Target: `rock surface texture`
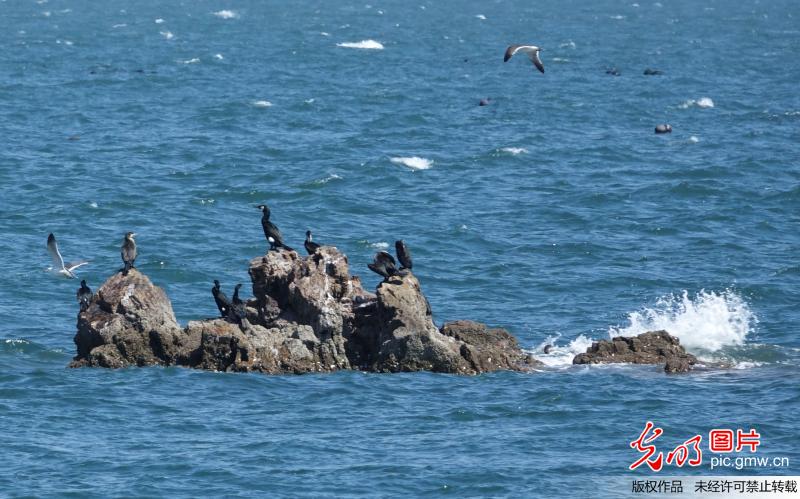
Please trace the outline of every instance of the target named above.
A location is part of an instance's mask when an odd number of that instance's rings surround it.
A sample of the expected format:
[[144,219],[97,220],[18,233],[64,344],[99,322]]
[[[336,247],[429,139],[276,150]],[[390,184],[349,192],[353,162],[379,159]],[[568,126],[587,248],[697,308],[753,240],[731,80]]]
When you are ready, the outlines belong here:
[[578,354],[573,360],[573,364],[623,363],[646,364],[665,364],[665,371],[671,373],[688,372],[697,361],[694,356],[686,352],[680,344],[679,339],[662,330],[648,332],[632,337],[615,337],[610,340],[602,340],[594,343],[588,348],[586,353]]
[[500,370],[527,371],[542,365],[521,350],[515,338],[503,329],[488,329],[485,325],[468,321],[450,322],[440,329],[434,324],[430,306],[415,275],[394,276],[381,283],[374,294],[364,290],[358,277],[350,275],[347,257],[335,248],[325,246],[306,258],[287,250],[273,251],[251,261],[249,270],[254,298],[247,302],[247,318],[239,325],[222,318],[192,321],[183,329],[177,324],[167,295],[134,268],[126,277],[119,272],[107,280],[78,319],[77,350],[72,366],[116,367],[154,365],[177,365],[218,371],[259,372],[272,374],[322,372],[350,369],[384,372],[414,371],[425,370],[448,373],[471,374]]

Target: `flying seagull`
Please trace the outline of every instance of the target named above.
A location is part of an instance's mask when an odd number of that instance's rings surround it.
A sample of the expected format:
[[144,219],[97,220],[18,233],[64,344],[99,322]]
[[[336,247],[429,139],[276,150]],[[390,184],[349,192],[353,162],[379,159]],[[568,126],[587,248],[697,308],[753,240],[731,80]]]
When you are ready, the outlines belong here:
[[87,261],[72,262],[65,265],[62,257],[59,251],[57,243],[54,234],[50,233],[47,242],[47,248],[53,262],[52,270],[69,278],[76,278],[76,275],[72,272],[76,269],[88,263]]
[[507,48],[504,57],[504,62],[506,62],[513,56],[519,52],[527,54],[532,62],[541,73],[545,72],[543,64],[539,57],[540,48],[532,45],[512,45]]

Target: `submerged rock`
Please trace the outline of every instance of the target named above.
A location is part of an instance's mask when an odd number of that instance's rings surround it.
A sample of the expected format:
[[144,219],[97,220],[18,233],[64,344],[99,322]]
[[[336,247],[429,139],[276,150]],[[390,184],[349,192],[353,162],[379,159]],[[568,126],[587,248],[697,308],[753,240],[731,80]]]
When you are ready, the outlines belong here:
[[617,336],[609,340],[601,340],[592,344],[585,353],[578,354],[573,360],[573,364],[623,363],[646,364],[659,364],[666,363],[665,371],[670,373],[683,372],[689,371],[697,361],[695,357],[687,352],[680,344],[679,339],[662,330],[648,332],[632,337]]
[[344,369],[359,369],[382,372],[430,370],[440,372],[470,374],[499,370],[529,370],[542,364],[521,351],[514,337],[503,329],[488,329],[485,325],[468,321],[449,322],[440,330],[434,324],[429,302],[422,293],[418,279],[411,273],[391,277],[378,286],[376,294],[365,291],[358,277],[350,275],[347,257],[335,248],[325,246],[305,258],[292,251],[273,251],[249,262],[254,298],[247,302],[247,318],[239,325],[220,318],[191,322],[182,330],[175,319],[170,302],[165,293],[134,268],[127,277],[116,273],[98,291],[87,310],[80,313],[75,341],[79,351],[71,366],[122,367],[132,365],[177,365],[217,371],[284,373],[328,372]]

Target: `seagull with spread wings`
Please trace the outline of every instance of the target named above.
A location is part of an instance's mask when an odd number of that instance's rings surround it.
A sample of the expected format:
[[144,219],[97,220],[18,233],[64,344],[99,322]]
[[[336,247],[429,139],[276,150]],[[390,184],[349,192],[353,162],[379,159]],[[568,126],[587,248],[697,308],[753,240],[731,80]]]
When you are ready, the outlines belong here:
[[540,48],[532,45],[512,45],[507,48],[504,57],[504,62],[506,62],[513,56],[518,53],[525,53],[538,70],[542,73],[545,72],[543,63],[539,57]]
[[59,251],[57,242],[54,234],[50,233],[47,240],[47,248],[53,262],[52,271],[69,278],[76,278],[76,275],[72,272],[76,269],[88,263],[89,262],[83,261],[71,262],[66,265]]

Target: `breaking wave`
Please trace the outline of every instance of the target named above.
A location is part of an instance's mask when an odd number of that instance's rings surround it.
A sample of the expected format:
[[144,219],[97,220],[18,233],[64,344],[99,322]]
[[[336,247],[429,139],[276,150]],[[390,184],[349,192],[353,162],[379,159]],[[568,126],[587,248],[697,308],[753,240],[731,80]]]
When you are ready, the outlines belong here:
[[708,97],[702,97],[696,100],[692,99],[687,100],[678,107],[685,109],[695,106],[701,108],[714,108],[714,103],[712,99]]
[[213,14],[218,17],[224,19],[230,19],[237,18],[238,14],[234,11],[230,10],[222,10],[218,11],[213,13]]
[[359,42],[349,42],[337,43],[338,48],[339,47],[349,48],[366,49],[381,50],[385,48],[381,43],[371,39],[363,40]]
[[742,345],[751,329],[757,324],[757,318],[743,299],[731,289],[720,293],[701,291],[692,296],[686,291],[678,296],[670,294],[659,299],[653,307],[648,307],[628,315],[629,325],[625,327],[609,327],[609,336],[634,336],[648,331],[665,330],[680,339],[682,345],[691,351],[699,351],[714,352],[726,347]]
[[390,158],[390,161],[395,164],[399,164],[405,166],[414,170],[425,170],[431,168],[433,164],[433,161],[422,157],[412,156],[414,157],[394,157]]

